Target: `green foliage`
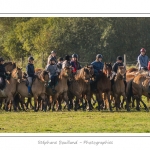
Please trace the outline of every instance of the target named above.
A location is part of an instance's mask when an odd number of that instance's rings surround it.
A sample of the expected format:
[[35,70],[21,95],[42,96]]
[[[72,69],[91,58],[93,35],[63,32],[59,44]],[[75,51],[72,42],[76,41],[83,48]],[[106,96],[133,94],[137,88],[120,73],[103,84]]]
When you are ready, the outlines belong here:
[[[7,58],[14,60],[20,60],[20,58],[28,57],[30,55],[36,56],[36,58],[41,59],[41,63],[45,62],[46,65],[47,58],[50,52],[55,49],[57,52],[57,56],[61,56],[63,57],[67,54],[77,53],[81,62],[91,62],[94,60],[97,53],[101,53],[104,57],[103,60],[109,62],[107,61],[115,62],[117,55],[127,54],[127,61],[132,61],[136,63],[137,56],[139,55],[139,50],[143,47],[147,49],[147,51],[150,47],[150,41],[149,43],[150,34],[149,32],[150,28],[150,18],[125,18],[120,17],[116,18],[84,17],[67,17],[53,18],[55,17],[47,18],[42,18],[38,17],[34,18],[21,17],[13,18],[5,17],[0,19],[0,47],[1,55]],[[150,53],[149,51],[147,52],[148,56]]]

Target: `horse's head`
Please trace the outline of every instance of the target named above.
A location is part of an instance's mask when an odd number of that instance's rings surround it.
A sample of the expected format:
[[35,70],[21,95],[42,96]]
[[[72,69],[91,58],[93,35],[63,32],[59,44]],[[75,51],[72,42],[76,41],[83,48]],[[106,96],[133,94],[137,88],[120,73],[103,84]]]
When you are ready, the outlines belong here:
[[45,70],[44,70],[40,71],[40,73],[38,75],[39,79],[44,82],[48,82],[49,80],[49,72]]
[[86,83],[89,83],[92,76],[91,75],[89,68],[85,67],[81,69],[80,69],[78,78],[82,78]]
[[72,67],[67,66],[65,67],[61,70],[61,71],[60,75],[64,77],[68,78],[68,79],[70,82],[73,78]]
[[94,74],[94,70],[93,65],[87,65],[86,67],[89,71],[91,78],[92,78]]
[[5,62],[4,64],[6,72],[12,72],[12,70],[16,68],[16,63],[10,62]]
[[119,75],[124,76],[126,72],[126,68],[123,66],[118,66],[117,74],[121,74]]
[[20,79],[21,81],[22,77],[22,68],[16,67],[16,68],[12,70],[11,75],[14,79]]
[[112,67],[111,63],[104,63],[103,71],[107,76],[107,78],[110,78],[112,74]]

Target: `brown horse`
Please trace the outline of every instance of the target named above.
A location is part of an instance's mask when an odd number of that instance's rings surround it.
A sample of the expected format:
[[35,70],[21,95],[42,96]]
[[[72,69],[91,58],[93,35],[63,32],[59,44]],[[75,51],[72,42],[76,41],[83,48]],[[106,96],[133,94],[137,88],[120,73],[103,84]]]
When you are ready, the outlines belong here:
[[[7,79],[6,86],[2,92],[0,89],[0,97],[3,98],[7,98],[5,105],[5,109],[7,112],[7,110],[11,111],[12,102],[14,105],[14,95],[16,91],[16,88],[18,79],[22,79],[22,68],[20,68],[16,67],[16,68],[12,70],[9,82]],[[8,106],[9,104],[9,108]],[[14,106],[15,108],[15,105]]]
[[[38,111],[39,107],[38,100],[39,96],[44,102],[46,98],[46,90],[45,85],[49,80],[49,75],[47,71],[43,70],[41,71],[40,71],[36,74],[37,76],[34,80],[32,86],[32,92],[34,99],[34,111]],[[28,97],[28,90],[26,85],[26,81],[23,81],[17,85],[17,93],[21,95],[21,100],[23,104],[24,108],[25,110],[26,108],[24,99],[26,98],[24,97]]]
[[6,72],[12,72],[13,69],[16,68],[16,63],[10,62],[5,62],[4,64]]
[[130,73],[134,73],[138,72],[138,69],[133,67],[131,68],[129,68],[126,72],[126,74]]
[[[96,85],[97,87],[96,97],[98,102],[98,110],[100,110],[102,108],[107,107],[105,106],[106,104],[106,99],[108,100],[109,106],[110,111],[112,111],[111,103],[110,99],[111,87],[111,82],[109,78],[108,77],[108,73],[107,76],[104,72],[100,72],[98,77]],[[105,96],[105,100],[103,100],[103,92]]]
[[[16,63],[10,62],[6,62],[4,63],[5,69],[5,70],[7,73],[11,73],[13,69],[17,68],[16,67]],[[0,98],[0,107],[1,109],[2,103],[4,98]]]
[[50,106],[52,102],[52,111],[56,110],[54,108],[54,107],[56,103],[57,100],[60,99],[58,102],[59,102],[59,106],[60,108],[62,98],[63,98],[67,105],[68,110],[70,110],[69,106],[68,93],[67,95],[68,89],[67,81],[72,79],[72,68],[68,67],[66,67],[62,69],[58,77],[57,85],[55,87],[56,93],[53,93],[51,88],[49,87],[46,88],[46,92],[48,96],[52,96],[52,101],[50,102]]
[[138,74],[140,75],[137,75],[134,79],[130,81],[128,86],[127,89],[127,98],[128,102],[130,102],[131,96],[135,98],[137,103],[136,109],[139,111],[140,111],[140,103],[141,101],[144,106],[146,111],[149,111],[146,105],[143,101],[142,99],[142,95],[146,96],[146,97],[150,98],[150,94],[149,96],[150,90],[150,77],[146,75]]
[[94,70],[92,66],[87,66],[85,67],[81,68],[83,69],[78,70],[74,77],[74,78],[71,83],[69,87],[69,96],[70,104],[74,104],[73,103],[72,101],[74,97],[76,97],[75,106],[74,110],[77,111],[78,106],[79,102],[79,100],[81,100],[83,109],[84,111],[83,99],[84,95],[86,97],[86,101],[88,101],[89,109],[90,111],[92,108],[91,102],[90,85],[90,80],[92,77],[94,73]]
[[115,99],[115,105],[117,112],[119,107],[120,110],[121,108],[120,103],[121,105],[120,97],[123,96],[123,98],[126,102],[127,111],[129,111],[129,104],[128,104],[125,92],[125,86],[123,78],[126,72],[126,68],[123,66],[118,66],[117,74],[114,80],[113,90]]

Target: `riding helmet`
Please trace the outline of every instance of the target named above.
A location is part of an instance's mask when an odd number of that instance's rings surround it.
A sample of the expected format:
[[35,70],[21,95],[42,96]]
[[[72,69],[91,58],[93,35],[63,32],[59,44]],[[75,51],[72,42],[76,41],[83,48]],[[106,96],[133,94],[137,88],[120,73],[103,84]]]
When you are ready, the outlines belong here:
[[77,54],[73,54],[72,57],[73,58],[78,58],[78,55]]
[[0,61],[4,61],[5,60],[1,57],[0,56]]
[[71,56],[67,55],[65,56],[65,60],[70,61],[70,57]]
[[53,57],[49,59],[51,60],[49,61],[55,61],[55,58]]
[[35,59],[31,56],[28,58],[28,61],[33,60]]
[[120,55],[119,57],[118,55],[117,60],[123,60],[123,59]]
[[54,50],[51,52],[51,54],[56,53]]
[[147,51],[143,48],[141,48],[140,52],[145,52]]
[[58,61],[63,61],[63,59],[64,58],[60,57],[59,56]]
[[97,60],[98,58],[102,58],[102,55],[101,54],[97,54],[96,56]]

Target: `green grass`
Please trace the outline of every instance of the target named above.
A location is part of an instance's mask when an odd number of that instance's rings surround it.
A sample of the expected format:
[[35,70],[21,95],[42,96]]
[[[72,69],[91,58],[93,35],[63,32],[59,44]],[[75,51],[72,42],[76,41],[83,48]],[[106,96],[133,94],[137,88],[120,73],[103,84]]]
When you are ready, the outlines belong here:
[[[146,112],[143,107],[143,105],[141,105],[141,111],[139,112],[134,109],[131,109],[131,112],[126,112],[126,110],[122,110],[118,112],[114,110],[113,112],[105,111],[100,111],[100,112],[95,109],[91,112],[79,110],[78,112],[72,111],[69,112],[66,110],[59,112],[50,112],[52,111],[44,112],[33,112],[33,110],[31,110],[27,112],[5,112],[4,110],[0,110],[0,133],[150,133],[150,112]],[[149,104],[147,102],[145,97],[143,96],[142,100],[143,99],[149,108]]]
[[150,132],[150,115],[149,111],[148,113],[143,110],[140,112],[128,112],[124,111],[120,112],[97,112],[99,111],[91,112],[84,112],[80,111],[76,112],[72,111],[72,112],[38,112],[7,112],[7,113],[3,111],[0,112],[0,132],[7,133],[145,133]]

